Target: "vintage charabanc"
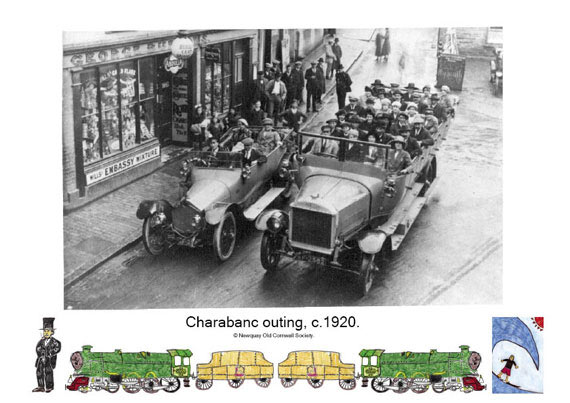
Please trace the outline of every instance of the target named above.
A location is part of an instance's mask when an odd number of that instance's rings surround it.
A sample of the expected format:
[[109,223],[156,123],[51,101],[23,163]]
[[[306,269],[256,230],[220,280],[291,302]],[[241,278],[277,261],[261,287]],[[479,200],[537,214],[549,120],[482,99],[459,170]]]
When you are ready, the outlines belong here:
[[[289,160],[288,141],[292,133],[291,129],[278,128],[278,132],[284,142],[250,165],[243,166],[241,152],[223,151],[218,152],[215,157],[209,151],[192,151],[184,162],[181,173],[186,179],[181,185],[184,192],[179,201],[173,204],[166,200],[146,200],[140,203],[137,212],[137,217],[143,220],[142,237],[145,248],[151,255],[159,255],[166,249],[174,245],[183,245],[194,247],[213,245],[215,254],[220,261],[228,260],[234,251],[237,231],[237,220],[242,219],[253,221],[271,203],[280,196],[288,197],[290,188],[292,175],[288,173]],[[261,128],[251,127],[254,136]]]
[[[357,291],[364,296],[371,288],[375,273],[380,270],[385,259],[391,252],[398,249],[418,214],[427,201],[436,180],[437,166],[436,153],[445,137],[451,122],[450,118],[440,125],[432,146],[422,148],[421,154],[415,157],[407,172],[393,172],[387,168],[395,150],[386,145],[302,132],[298,134],[299,154],[293,159],[297,162],[299,192],[288,213],[282,210],[268,210],[257,218],[256,227],[263,232],[260,255],[262,266],[269,272],[277,270],[282,257],[312,262],[325,267],[357,273]],[[315,147],[303,146],[310,141],[316,142],[335,141],[339,146],[339,154],[315,153]],[[353,158],[350,144],[363,150],[374,158]]]
[[325,380],[338,380],[341,388],[345,390],[351,390],[355,388],[356,384],[355,365],[341,362],[340,357],[340,353],[327,351],[294,351],[289,353],[287,359],[280,363],[278,367],[278,375],[283,386],[287,388],[293,386],[298,379],[305,379],[314,388],[318,388],[322,386]]
[[268,387],[273,377],[273,364],[264,358],[263,353],[256,351],[227,351],[212,353],[212,357],[210,363],[197,365],[196,386],[199,390],[206,390],[212,387],[214,380],[227,380],[228,384],[233,388],[237,388],[241,386],[246,379],[253,379],[258,386],[263,387]]

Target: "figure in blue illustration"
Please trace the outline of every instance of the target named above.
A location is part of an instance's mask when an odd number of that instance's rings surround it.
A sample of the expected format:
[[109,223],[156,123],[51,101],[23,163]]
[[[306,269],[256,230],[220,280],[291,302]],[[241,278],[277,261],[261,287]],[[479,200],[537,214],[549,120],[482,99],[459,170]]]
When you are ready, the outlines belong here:
[[492,332],[493,360],[492,364],[493,374],[493,393],[511,394],[516,393],[543,393],[544,368],[543,363],[543,340],[544,318],[540,317],[525,318],[521,317],[494,317],[492,324]]

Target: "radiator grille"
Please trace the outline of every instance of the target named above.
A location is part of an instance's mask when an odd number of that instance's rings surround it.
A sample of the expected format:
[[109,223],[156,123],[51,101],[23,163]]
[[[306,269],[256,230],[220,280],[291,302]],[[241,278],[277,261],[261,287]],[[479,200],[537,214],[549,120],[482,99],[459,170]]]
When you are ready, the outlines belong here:
[[327,214],[294,208],[292,210],[292,240],[296,242],[312,245],[325,248],[331,248],[332,216]]

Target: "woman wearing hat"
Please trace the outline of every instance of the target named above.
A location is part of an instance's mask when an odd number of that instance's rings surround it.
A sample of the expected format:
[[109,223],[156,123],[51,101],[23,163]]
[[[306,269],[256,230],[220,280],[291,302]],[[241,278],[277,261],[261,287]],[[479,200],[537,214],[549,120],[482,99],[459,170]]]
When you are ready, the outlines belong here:
[[381,50],[380,55],[386,63],[388,60],[388,58],[391,51],[390,38],[390,33],[389,28],[386,28],[384,34],[384,39]]
[[267,155],[269,153],[278,146],[282,144],[280,136],[277,131],[273,130],[273,122],[271,118],[267,118],[263,120],[263,129],[258,133],[257,142],[259,146],[258,149],[260,152]]
[[394,173],[401,175],[408,173],[408,169],[412,163],[411,159],[410,154],[403,149],[405,144],[405,139],[401,136],[396,136],[391,143],[394,149],[393,153],[388,160],[388,168],[389,172]]

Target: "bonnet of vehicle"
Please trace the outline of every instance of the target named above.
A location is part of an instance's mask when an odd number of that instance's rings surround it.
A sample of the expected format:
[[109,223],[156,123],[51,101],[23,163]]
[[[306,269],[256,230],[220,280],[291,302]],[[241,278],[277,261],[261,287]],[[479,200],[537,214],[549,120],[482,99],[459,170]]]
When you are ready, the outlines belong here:
[[232,202],[234,197],[235,188],[240,184],[241,178],[241,171],[238,169],[234,170],[218,169],[195,169],[192,173],[192,185],[186,194],[186,199],[194,206],[201,211],[208,209],[213,204],[217,202]]

